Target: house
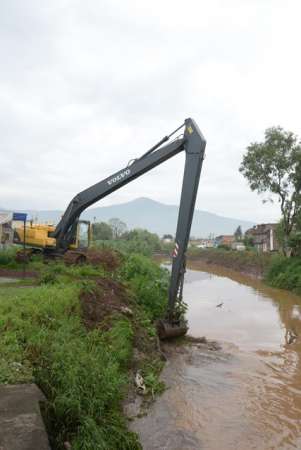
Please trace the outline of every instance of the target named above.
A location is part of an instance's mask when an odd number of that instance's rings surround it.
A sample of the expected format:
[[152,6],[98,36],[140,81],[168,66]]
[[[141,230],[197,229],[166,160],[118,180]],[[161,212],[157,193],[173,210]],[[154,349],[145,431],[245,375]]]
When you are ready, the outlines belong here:
[[172,235],[170,234],[165,234],[164,236],[163,234],[162,241],[165,243],[170,243],[174,241],[174,239]]
[[258,224],[251,228],[246,231],[245,236],[252,239],[254,245],[258,251],[266,252],[275,251],[279,250],[279,244],[276,238],[276,230],[277,224],[269,223],[267,224]]
[[201,240],[197,245],[198,248],[211,248],[215,245],[214,244],[212,239],[201,239]]
[[231,244],[231,247],[233,250],[242,251],[246,250],[246,248],[243,242],[239,241],[236,241]]
[[190,245],[191,246],[204,249],[213,247],[213,240],[209,238],[201,238],[197,239],[195,238],[191,238],[189,243]]
[[0,248],[5,247],[5,245],[10,244],[13,242],[12,218],[12,214],[7,212],[0,212]]
[[221,236],[217,236],[214,241],[214,246],[217,247],[221,245],[227,246],[230,248],[235,240],[235,237],[232,235],[219,235]]

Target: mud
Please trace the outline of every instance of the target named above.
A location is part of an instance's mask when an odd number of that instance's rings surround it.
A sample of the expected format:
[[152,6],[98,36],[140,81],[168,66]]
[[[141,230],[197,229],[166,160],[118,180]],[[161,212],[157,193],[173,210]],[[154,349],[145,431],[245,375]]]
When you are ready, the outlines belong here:
[[265,271],[270,262],[271,255],[267,253],[260,255],[260,258],[255,255],[245,259],[241,258],[240,252],[221,252],[209,250],[203,250],[199,255],[195,256],[189,255],[188,258],[189,263],[193,265],[204,264],[208,266],[213,266],[213,271],[215,267],[224,267],[224,268],[239,272],[253,278],[262,279]]
[[17,278],[21,278],[19,279],[26,278],[34,278],[38,277],[38,273],[34,271],[30,270],[20,270],[10,269],[0,268],[0,277]]
[[100,250],[92,249],[87,250],[87,260],[89,264],[95,265],[99,265],[104,267],[104,269],[110,272],[114,272],[121,264],[122,257],[120,253],[111,249],[104,249]]
[[129,297],[126,288],[122,283],[106,278],[98,278],[94,287],[87,286],[87,287],[83,289],[80,295],[80,299],[82,308],[82,315],[85,325],[89,330],[100,326],[105,327],[103,321],[114,313],[119,312],[130,316],[133,312],[129,306]]

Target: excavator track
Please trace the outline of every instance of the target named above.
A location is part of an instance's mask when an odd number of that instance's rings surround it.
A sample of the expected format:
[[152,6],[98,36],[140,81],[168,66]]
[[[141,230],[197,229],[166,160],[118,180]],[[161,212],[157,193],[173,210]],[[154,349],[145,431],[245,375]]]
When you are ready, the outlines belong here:
[[69,250],[63,255],[63,260],[66,265],[76,265],[85,264],[87,261],[87,256],[85,253],[85,252]]

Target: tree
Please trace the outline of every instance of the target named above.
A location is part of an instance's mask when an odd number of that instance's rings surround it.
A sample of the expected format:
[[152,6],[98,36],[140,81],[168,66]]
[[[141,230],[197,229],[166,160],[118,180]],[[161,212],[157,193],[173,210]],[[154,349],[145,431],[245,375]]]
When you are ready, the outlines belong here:
[[234,233],[234,236],[236,241],[240,241],[241,240],[243,235],[242,230],[240,225],[239,225]]
[[125,233],[126,229],[127,229],[127,225],[119,219],[117,218],[112,218],[109,220],[109,224],[112,230],[113,234],[113,238],[116,239],[120,238],[123,233]]
[[[290,234],[288,241],[289,252],[291,256],[301,256],[301,215],[299,214],[298,214],[294,228]],[[285,238],[284,227],[284,225],[283,220],[280,220],[275,231],[277,240],[280,246],[283,247]]]
[[289,255],[289,238],[295,227],[298,214],[300,214],[301,200],[300,190],[301,186],[301,148],[299,138],[291,132],[283,130],[281,127],[272,127],[265,130],[265,138],[263,142],[259,143],[252,143],[247,147],[247,151],[244,156],[239,170],[245,177],[248,181],[252,191],[257,191],[258,194],[265,193],[269,195],[268,200],[272,202],[276,195],[280,204],[284,239],[283,240],[283,253]]
[[143,249],[142,253],[147,254],[151,254],[161,249],[161,243],[159,238],[157,234],[149,232],[148,230],[142,229],[134,229],[122,235],[122,238],[126,240],[131,242],[131,247],[133,248],[137,247],[137,251],[141,251]]
[[163,240],[167,239],[168,240],[173,240],[173,236],[170,234],[164,234],[163,236]]
[[111,240],[113,237],[113,233],[112,229],[109,224],[108,224],[104,222],[99,222],[101,223],[95,223],[92,225],[93,239],[96,240]]

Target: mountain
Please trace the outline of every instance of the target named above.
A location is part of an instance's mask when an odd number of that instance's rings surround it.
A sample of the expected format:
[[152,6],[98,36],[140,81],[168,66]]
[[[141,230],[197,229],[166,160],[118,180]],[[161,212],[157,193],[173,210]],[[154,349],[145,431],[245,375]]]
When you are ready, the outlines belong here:
[[[118,218],[127,224],[128,228],[144,228],[161,236],[164,234],[175,234],[178,212],[178,206],[165,204],[146,198],[138,198],[130,202],[108,206],[93,208],[86,210],[80,218],[92,221],[107,221],[112,218]],[[207,237],[211,232],[215,235],[224,234],[233,234],[236,229],[240,224],[243,230],[253,227],[254,223],[238,219],[225,217],[204,211],[199,210],[195,210],[191,233],[192,236],[199,237]],[[49,222],[58,223],[63,211],[53,210],[51,211],[28,211],[31,217],[36,218],[41,222]]]

